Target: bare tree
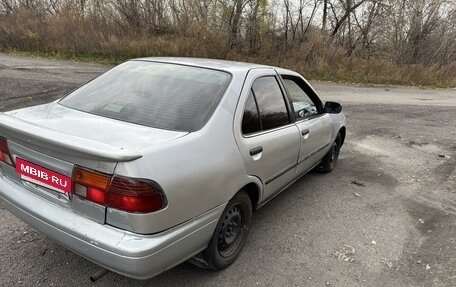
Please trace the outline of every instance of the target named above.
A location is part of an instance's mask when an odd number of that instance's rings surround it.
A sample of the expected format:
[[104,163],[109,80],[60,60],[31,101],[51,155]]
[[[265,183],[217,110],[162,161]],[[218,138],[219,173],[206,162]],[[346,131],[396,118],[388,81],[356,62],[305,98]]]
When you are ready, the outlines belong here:
[[345,0],[338,0],[342,2],[343,9],[341,14],[338,13],[335,8],[332,4],[330,5],[334,15],[335,21],[331,34],[331,37],[335,37],[339,30],[344,23],[350,16],[354,11],[367,1],[368,0],[358,0],[358,2],[353,2],[353,4],[351,0],[346,0],[346,2],[343,1]]

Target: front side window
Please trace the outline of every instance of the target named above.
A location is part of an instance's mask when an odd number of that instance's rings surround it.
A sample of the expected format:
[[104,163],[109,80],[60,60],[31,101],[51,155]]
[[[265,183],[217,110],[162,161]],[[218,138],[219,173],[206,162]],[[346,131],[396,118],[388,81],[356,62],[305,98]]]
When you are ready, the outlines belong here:
[[263,130],[273,129],[290,123],[289,117],[282,92],[276,78],[273,75],[256,79],[253,84],[252,89],[257,102]]
[[201,129],[209,119],[220,101],[231,79],[231,75],[226,72],[213,70],[204,68],[165,63],[142,61],[129,61],[114,68],[78,89],[59,101],[61,105],[85,112],[119,120],[161,129],[192,132]]
[[283,81],[284,85],[290,96],[292,101],[292,104],[295,115],[296,120],[304,119],[314,115],[318,114],[318,110],[316,105],[303,89],[297,84],[294,80],[285,78]]

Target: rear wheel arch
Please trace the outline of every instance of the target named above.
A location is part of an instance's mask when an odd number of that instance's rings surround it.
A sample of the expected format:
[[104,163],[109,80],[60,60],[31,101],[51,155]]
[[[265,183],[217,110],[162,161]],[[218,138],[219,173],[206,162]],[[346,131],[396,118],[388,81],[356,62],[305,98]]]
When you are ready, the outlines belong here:
[[239,192],[241,191],[245,191],[248,195],[251,201],[253,210],[255,210],[258,208],[259,204],[260,194],[260,190],[256,183],[251,182],[243,187],[244,188],[241,188]]

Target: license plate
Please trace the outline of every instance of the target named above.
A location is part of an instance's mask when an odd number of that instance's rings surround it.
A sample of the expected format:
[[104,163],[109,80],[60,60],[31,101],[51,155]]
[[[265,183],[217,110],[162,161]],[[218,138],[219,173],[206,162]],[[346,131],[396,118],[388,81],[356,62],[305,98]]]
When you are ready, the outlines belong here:
[[16,172],[21,175],[23,179],[45,187],[61,192],[66,193],[71,193],[72,186],[72,182],[71,178],[63,175],[20,158],[16,158]]

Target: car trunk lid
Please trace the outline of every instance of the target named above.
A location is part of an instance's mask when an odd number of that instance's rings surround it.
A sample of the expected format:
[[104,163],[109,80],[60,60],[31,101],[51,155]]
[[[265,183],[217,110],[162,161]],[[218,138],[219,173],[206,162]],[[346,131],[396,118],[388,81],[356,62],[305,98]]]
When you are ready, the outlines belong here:
[[53,103],[12,111],[1,115],[0,122],[0,129],[6,129],[22,141],[28,137],[32,136],[34,141],[27,143],[37,145],[46,145],[53,144],[54,150],[58,152],[71,150],[72,154],[76,153],[87,158],[109,161],[128,161],[140,157],[139,150],[184,136],[189,132],[169,131],[121,121],[87,113],[65,107],[57,103]]
[[0,136],[7,139],[9,151],[12,157],[15,166],[2,165],[7,178],[14,181],[35,193],[55,203],[63,205],[100,223],[104,223],[106,208],[101,205],[88,201],[73,195],[72,184],[73,168],[78,166],[107,174],[113,174],[117,163],[131,161],[142,157],[141,149],[173,140],[183,136],[188,133],[161,130],[123,122],[74,110],[60,106],[56,102],[46,105],[38,106],[0,114]]

